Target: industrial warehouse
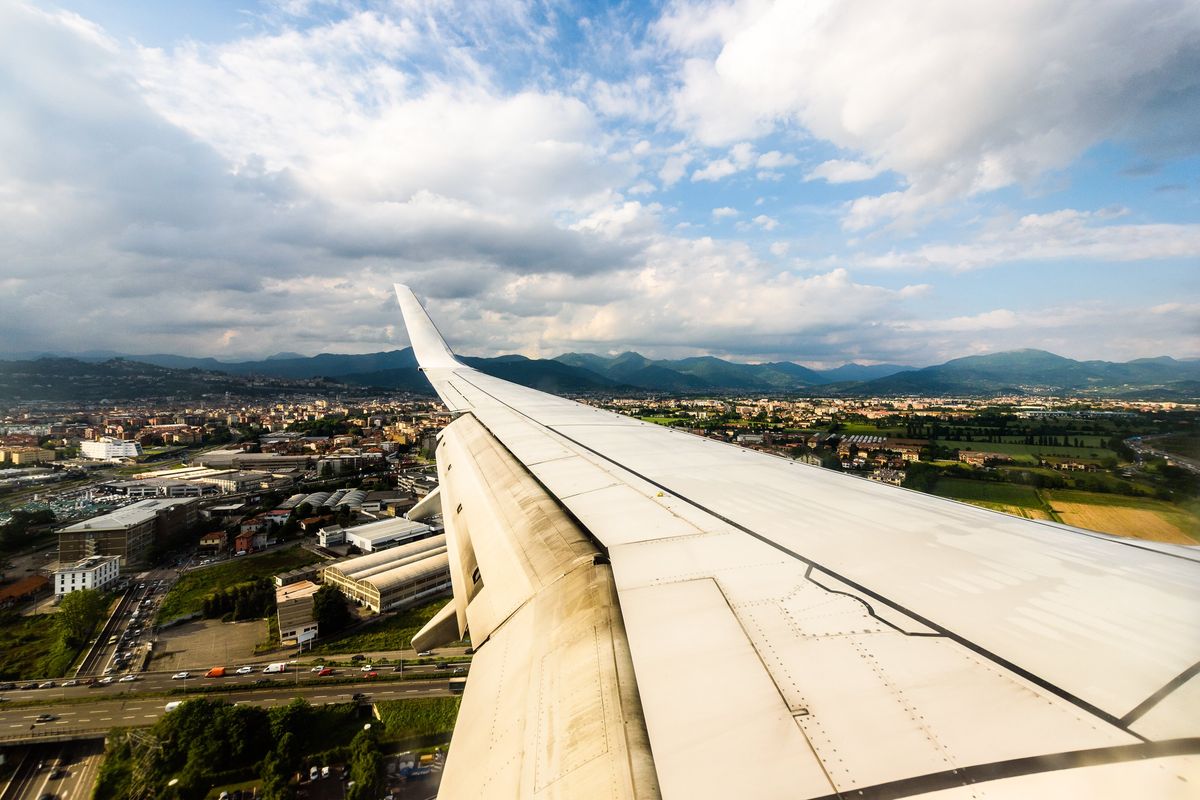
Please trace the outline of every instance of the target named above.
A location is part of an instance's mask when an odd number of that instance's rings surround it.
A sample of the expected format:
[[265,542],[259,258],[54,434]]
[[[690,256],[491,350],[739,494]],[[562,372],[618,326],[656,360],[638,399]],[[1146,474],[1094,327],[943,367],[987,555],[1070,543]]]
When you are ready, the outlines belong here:
[[347,598],[378,612],[401,608],[450,590],[451,584],[445,534],[440,534],[389,549],[350,559],[325,567],[322,571],[322,583],[337,587]]

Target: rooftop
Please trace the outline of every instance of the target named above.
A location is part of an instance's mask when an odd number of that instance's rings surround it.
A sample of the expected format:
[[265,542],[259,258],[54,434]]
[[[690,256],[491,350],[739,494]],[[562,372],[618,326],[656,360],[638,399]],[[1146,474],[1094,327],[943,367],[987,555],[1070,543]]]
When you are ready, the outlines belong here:
[[151,498],[123,507],[112,512],[77,523],[61,529],[62,532],[74,532],[86,530],[109,530],[119,528],[130,528],[152,519],[161,512],[183,505],[195,502],[198,498]]

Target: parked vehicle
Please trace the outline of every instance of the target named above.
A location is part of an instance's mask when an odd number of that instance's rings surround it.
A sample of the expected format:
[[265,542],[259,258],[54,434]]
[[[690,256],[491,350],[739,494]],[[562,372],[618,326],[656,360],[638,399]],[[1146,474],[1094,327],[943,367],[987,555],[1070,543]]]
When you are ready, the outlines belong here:
[[309,773],[309,780],[313,781],[317,780],[320,776],[320,772],[317,766],[311,766]]

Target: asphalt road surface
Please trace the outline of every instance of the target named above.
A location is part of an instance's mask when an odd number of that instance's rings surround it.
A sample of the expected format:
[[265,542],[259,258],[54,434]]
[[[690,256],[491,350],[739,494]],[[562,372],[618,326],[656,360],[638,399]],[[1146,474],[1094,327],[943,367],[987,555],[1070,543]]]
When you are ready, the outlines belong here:
[[[147,692],[129,692],[117,697],[95,696],[88,702],[72,702],[59,698],[47,698],[44,703],[16,707],[0,705],[0,745],[7,738],[25,737],[32,733],[95,733],[99,736],[116,727],[150,726],[164,714],[167,702],[189,699],[183,695],[147,696]],[[299,696],[314,704],[351,703],[353,694],[364,693],[369,701],[391,700],[450,695],[447,679],[425,681],[362,681],[351,684],[324,685],[311,681],[299,685],[279,684],[254,690],[215,693],[197,696],[268,707],[287,703]],[[42,722],[36,721],[40,714],[49,714],[55,718]]]
[[104,749],[101,740],[32,746],[28,749],[23,760],[14,774],[4,795],[4,800],[38,800],[48,794],[52,795],[58,800],[89,800],[96,781]]

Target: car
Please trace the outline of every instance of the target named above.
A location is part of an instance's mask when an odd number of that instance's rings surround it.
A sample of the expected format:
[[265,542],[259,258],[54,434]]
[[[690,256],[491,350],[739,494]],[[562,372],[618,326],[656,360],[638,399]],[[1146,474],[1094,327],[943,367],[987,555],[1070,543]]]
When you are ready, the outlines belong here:
[[370,672],[375,668],[370,664],[366,664],[360,668],[360,672]]
[[364,677],[369,678],[374,678],[378,676],[378,672],[374,671],[371,671],[364,674]]
[[435,666],[436,669],[441,670],[445,670],[449,668],[449,663],[442,661],[444,662],[438,662]]
[[115,678],[111,675],[107,675],[99,680],[96,685],[101,685],[105,686],[109,685],[114,682]]
[[53,721],[57,719],[57,716],[47,713],[42,713],[35,718],[35,723],[43,723]]
[[38,689],[38,683],[35,681],[24,684],[19,688],[22,690]]
[[67,770],[60,768],[56,768],[51,772],[50,776],[49,776],[51,780],[58,780],[63,778],[67,776]]
[[75,679],[69,679],[71,680],[64,681],[61,685],[62,688],[68,688],[76,686],[79,684],[79,681]]
[[320,673],[325,669],[325,665],[319,665],[311,668],[309,672],[316,673]]
[[319,677],[329,676],[334,674],[334,669],[326,667],[322,669],[317,675]]
[[103,673],[105,675],[109,675],[115,671],[113,666],[109,665],[111,666],[106,667]]
[[259,678],[254,681],[252,685],[257,686],[261,686],[272,685],[277,681],[269,678]]
[[40,683],[37,688],[42,689],[54,688],[57,684],[52,680]]
[[330,778],[331,770],[329,766],[323,766],[321,769],[321,778]]
[[352,700],[361,700],[366,699],[367,695],[363,693],[359,692],[352,695]]
[[402,673],[404,670],[404,666],[402,662],[393,667],[392,670],[393,672]]
[[316,781],[320,776],[320,772],[319,768],[315,766],[311,766],[309,773],[309,781]]
[[172,675],[171,678],[173,680],[185,680],[191,677],[190,672],[186,671],[182,671]]
[[9,691],[13,690],[17,688],[16,684],[11,682],[8,682],[0,684],[0,691]]
[[118,679],[118,682],[133,682],[137,680],[137,676],[133,674],[127,674]]
[[433,656],[433,652],[428,650],[426,651],[422,651],[417,653],[418,657],[429,657]]
[[351,657],[351,662],[355,663],[367,660],[366,659],[366,655],[358,654]]
[[249,674],[255,671],[252,666],[243,666],[236,669],[236,674],[242,675],[243,674]]

